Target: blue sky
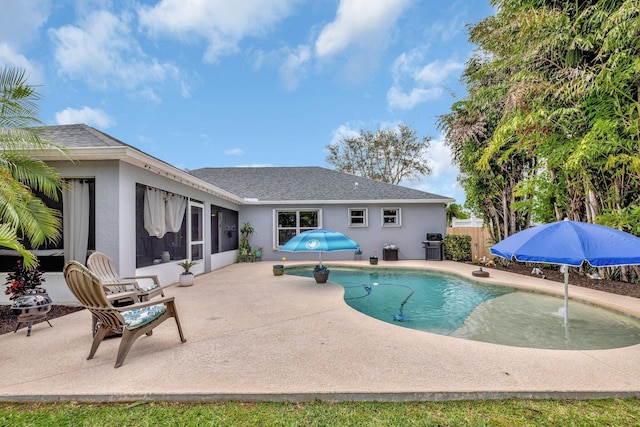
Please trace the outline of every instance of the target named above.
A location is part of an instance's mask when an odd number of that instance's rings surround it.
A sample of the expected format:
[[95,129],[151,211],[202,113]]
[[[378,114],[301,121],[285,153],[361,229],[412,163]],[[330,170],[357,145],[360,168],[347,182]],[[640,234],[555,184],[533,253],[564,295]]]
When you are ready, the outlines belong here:
[[453,101],[466,97],[458,78],[474,47],[468,43],[467,26],[494,13],[487,0],[155,0],[22,0],[0,0],[0,66],[25,67],[31,84],[38,85],[43,98],[40,104],[42,121],[47,125],[86,123],[179,168],[250,166],[331,166],[325,163],[326,145],[359,131],[393,127],[402,123],[433,139],[428,156],[434,174],[404,185],[464,201],[464,193],[456,181],[457,171],[437,129],[437,116],[448,112]]

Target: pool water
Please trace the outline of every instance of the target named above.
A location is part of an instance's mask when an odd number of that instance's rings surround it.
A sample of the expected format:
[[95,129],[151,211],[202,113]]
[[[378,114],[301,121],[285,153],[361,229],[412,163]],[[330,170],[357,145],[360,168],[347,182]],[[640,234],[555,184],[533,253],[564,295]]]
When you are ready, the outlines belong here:
[[[399,326],[444,335],[498,344],[533,348],[586,350],[624,347],[640,343],[640,320],[599,307],[569,300],[569,324],[565,328],[563,319],[564,301],[559,297],[517,290],[513,288],[483,284],[454,275],[422,270],[394,269],[331,268],[329,280],[342,285],[345,289],[344,299],[348,305],[360,312],[379,320]],[[311,267],[287,268],[286,274],[312,277]]]

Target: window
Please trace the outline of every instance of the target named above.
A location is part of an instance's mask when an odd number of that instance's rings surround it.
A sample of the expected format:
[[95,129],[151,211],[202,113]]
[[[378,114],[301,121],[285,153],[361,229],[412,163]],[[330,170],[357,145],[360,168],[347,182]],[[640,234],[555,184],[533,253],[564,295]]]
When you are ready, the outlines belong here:
[[[168,252],[171,260],[178,260],[187,258],[187,214],[187,202],[185,197],[173,194],[136,183],[136,268],[148,266],[162,261],[163,252]],[[152,236],[149,231],[150,226],[149,219],[145,220],[145,199],[156,192],[159,197],[153,212],[165,212],[158,217],[159,222],[154,218],[155,226],[158,230]],[[167,203],[168,200],[179,201],[177,204]],[[147,199],[147,208],[152,206]],[[195,247],[196,255],[199,248]]]
[[316,229],[321,227],[320,219],[321,209],[313,210],[275,210],[275,216],[276,240],[275,245],[279,247],[285,244],[289,240],[298,234],[305,231]]
[[397,227],[401,226],[401,208],[382,208],[382,227]]
[[349,227],[368,227],[368,212],[366,208],[351,208],[348,210],[349,214]]
[[[65,261],[65,252],[72,259],[85,263],[88,251],[95,251],[95,179],[76,179],[66,179],[65,188],[69,191],[59,193],[57,200],[50,199],[40,192],[34,192],[35,196],[41,199],[47,207],[58,211],[62,214],[61,218],[62,234],[58,241],[46,243],[38,247],[33,247],[28,239],[20,237],[26,249],[32,250],[38,257],[40,269],[45,272],[62,272]],[[18,252],[2,248],[0,258],[0,271],[13,271],[17,262],[23,258]],[[68,247],[65,251],[65,239]],[[68,197],[71,193],[75,197]]]

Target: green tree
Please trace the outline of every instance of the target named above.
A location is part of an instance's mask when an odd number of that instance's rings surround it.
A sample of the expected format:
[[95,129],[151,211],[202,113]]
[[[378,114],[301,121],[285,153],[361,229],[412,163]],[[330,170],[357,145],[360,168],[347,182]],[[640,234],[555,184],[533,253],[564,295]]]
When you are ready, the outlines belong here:
[[576,220],[596,222],[600,216],[618,224],[633,223],[634,208],[640,203],[640,159],[638,155],[640,111],[639,79],[640,71],[640,21],[638,0],[493,0],[497,13],[470,28],[470,40],[478,46],[478,52],[468,63],[464,74],[469,94],[468,99],[458,102],[440,122],[460,167],[468,201],[493,221],[496,241],[527,226],[533,220],[545,222],[566,217]]
[[24,71],[11,68],[1,68],[0,74],[0,246],[14,249],[23,255],[25,268],[36,266],[37,258],[23,246],[26,239],[33,249],[45,243],[57,241],[61,234],[60,213],[47,207],[43,201],[34,195],[35,190],[52,199],[56,200],[62,185],[62,180],[55,171],[45,163],[29,156],[34,150],[59,149],[59,147],[42,140],[34,126],[41,124],[38,118],[38,107],[36,103],[40,97],[33,87],[28,85]]
[[405,125],[401,125],[396,129],[380,129],[375,132],[363,130],[355,137],[347,137],[343,135],[340,141],[326,146],[329,153],[325,160],[338,170],[348,173],[393,184],[399,184],[404,179],[415,180],[424,175],[429,175],[431,172],[426,155],[430,145],[431,138],[425,137],[420,140],[415,131]]
[[469,214],[465,211],[461,205],[454,203],[452,203],[447,206],[446,211],[446,220],[447,226],[452,226],[452,221],[454,217],[460,219],[469,219]]

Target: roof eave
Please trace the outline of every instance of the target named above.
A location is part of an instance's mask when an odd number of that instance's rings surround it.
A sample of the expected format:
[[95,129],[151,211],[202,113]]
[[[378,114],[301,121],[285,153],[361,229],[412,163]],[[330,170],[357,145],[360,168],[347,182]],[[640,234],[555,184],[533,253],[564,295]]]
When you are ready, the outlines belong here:
[[133,148],[126,146],[116,146],[114,147],[92,147],[74,148],[66,147],[63,152],[54,149],[48,150],[38,150],[34,155],[32,150],[29,154],[44,161],[59,161],[118,160],[144,169],[223,199],[239,204],[246,204],[245,200],[238,196],[204,181],[163,161],[147,155]]
[[435,199],[356,199],[334,200],[261,200],[249,198],[245,198],[244,203],[248,205],[281,205],[285,204],[308,205],[328,205],[349,204],[353,205],[362,204],[445,204],[452,203],[456,200],[451,198]]

